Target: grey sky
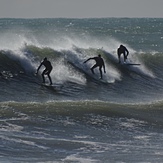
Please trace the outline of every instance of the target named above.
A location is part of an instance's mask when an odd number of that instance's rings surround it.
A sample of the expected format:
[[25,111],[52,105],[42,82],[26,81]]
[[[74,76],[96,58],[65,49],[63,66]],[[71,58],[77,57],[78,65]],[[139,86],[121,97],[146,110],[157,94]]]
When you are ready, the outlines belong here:
[[74,18],[107,17],[159,17],[163,18],[163,0],[0,0],[0,18],[54,18],[59,17]]

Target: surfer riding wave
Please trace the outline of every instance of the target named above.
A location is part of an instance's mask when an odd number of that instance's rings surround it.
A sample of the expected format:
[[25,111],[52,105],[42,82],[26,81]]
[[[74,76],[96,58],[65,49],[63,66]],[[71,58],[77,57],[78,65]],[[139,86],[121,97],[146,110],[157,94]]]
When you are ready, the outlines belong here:
[[100,79],[102,79],[103,78],[102,73],[102,66],[104,70],[104,73],[106,73],[105,68],[105,64],[103,59],[100,54],[96,57],[90,58],[83,62],[85,63],[90,60],[93,59],[94,59],[96,63],[95,64],[92,68],[91,66],[91,70],[94,75],[94,68],[99,67],[100,75]]
[[39,66],[37,70],[36,74],[38,74],[38,72],[42,65],[46,66],[45,67],[45,69],[42,73],[43,84],[44,82],[45,84],[45,79],[44,75],[47,75],[49,79],[50,83],[50,85],[52,85],[52,81],[50,75],[51,72],[53,68],[50,61],[48,61],[46,57],[44,59]]

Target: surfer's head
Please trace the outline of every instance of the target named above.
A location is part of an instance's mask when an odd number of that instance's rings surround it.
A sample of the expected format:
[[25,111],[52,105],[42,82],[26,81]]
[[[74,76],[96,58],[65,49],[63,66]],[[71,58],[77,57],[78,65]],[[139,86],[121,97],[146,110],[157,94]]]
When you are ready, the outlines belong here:
[[98,56],[99,57],[101,57],[100,53]]
[[45,57],[44,60],[45,61],[48,59]]

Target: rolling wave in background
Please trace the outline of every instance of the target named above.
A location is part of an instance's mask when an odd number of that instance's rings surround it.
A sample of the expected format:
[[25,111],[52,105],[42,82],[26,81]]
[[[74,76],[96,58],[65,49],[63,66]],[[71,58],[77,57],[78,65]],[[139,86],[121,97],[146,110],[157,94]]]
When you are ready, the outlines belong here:
[[[162,146],[163,130],[162,126],[163,122],[162,116],[163,110],[163,52],[162,43],[163,35],[162,31],[163,23],[163,19],[131,19],[107,18],[105,19],[0,19],[0,100],[0,161],[5,162],[97,162],[162,162],[163,150]],[[40,69],[39,75],[34,75],[43,57],[47,57],[51,61],[53,68],[51,75],[53,83],[52,87],[42,85],[41,73],[43,68]],[[83,65],[84,60],[99,54],[104,58],[106,69],[106,73],[103,80],[99,80],[100,75],[97,68],[94,76],[89,69],[95,62],[92,60]],[[128,49],[130,53],[127,62],[141,65],[132,65],[118,64],[118,60],[116,51],[120,44],[124,44]]]

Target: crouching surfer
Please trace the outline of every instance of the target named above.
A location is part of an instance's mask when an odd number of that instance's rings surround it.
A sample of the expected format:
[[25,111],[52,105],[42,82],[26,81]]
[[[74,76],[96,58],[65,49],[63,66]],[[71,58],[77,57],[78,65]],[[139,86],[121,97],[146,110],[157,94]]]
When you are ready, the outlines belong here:
[[103,59],[100,54],[96,57],[90,58],[85,61],[84,63],[85,63],[90,60],[92,59],[96,61],[94,62],[96,62],[94,66],[92,67],[91,68],[92,73],[94,74],[94,68],[99,67],[100,75],[100,79],[102,79],[103,78],[102,73],[102,66],[105,74],[106,73],[105,68],[105,64]]
[[128,50],[125,46],[121,45],[120,46],[117,50],[118,57],[119,61],[120,64],[121,62],[120,57],[122,53],[124,57],[124,61],[125,63],[128,55],[129,55],[129,51]]

